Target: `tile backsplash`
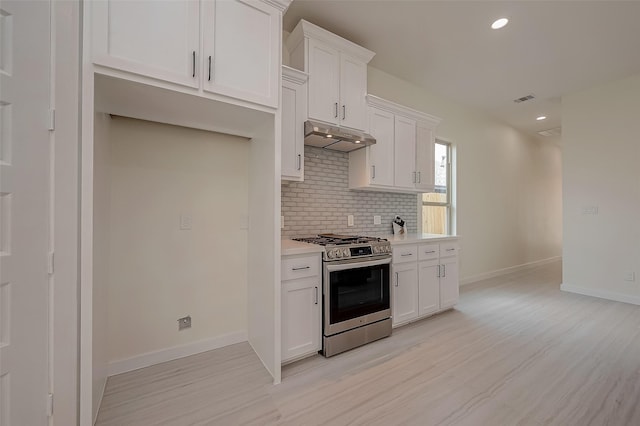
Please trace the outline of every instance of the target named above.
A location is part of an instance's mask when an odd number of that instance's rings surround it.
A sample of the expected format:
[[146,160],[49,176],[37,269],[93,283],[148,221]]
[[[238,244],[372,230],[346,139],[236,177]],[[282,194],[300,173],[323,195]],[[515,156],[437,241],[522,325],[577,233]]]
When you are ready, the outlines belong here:
[[[301,182],[282,181],[282,214],[285,220],[282,235],[288,237],[329,232],[372,235],[392,232],[392,221],[396,214],[403,218],[407,224],[408,232],[417,232],[417,195],[409,194],[348,190],[348,153],[305,146],[305,180]],[[351,213],[354,217],[354,226],[347,226],[347,217]],[[381,215],[381,225],[374,225],[374,215]]]

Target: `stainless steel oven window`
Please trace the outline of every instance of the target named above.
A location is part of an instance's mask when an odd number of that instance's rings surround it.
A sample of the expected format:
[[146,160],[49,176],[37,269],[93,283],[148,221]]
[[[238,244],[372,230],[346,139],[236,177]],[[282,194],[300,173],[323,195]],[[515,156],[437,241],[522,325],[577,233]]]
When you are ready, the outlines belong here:
[[363,262],[343,262],[329,263],[325,264],[324,285],[325,302],[324,311],[324,331],[326,336],[344,331],[386,318],[390,317],[390,258],[376,260]]

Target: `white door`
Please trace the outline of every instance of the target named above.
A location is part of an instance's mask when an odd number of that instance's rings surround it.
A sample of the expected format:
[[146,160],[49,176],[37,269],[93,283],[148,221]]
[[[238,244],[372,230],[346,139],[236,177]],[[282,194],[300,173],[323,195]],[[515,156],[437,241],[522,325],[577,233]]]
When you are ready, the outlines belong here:
[[424,261],[419,263],[419,315],[422,316],[434,313],[438,311],[440,306],[440,294],[439,269],[438,260],[431,260],[429,261]]
[[339,118],[342,126],[362,131],[366,130],[366,102],[365,98],[367,90],[367,65],[362,62],[342,54],[340,62],[340,103]]
[[48,133],[50,38],[50,1],[0,1],[0,141],[0,426],[23,425],[35,426],[47,424],[48,367],[48,315],[49,297],[48,286],[49,202],[50,150]]
[[316,41],[309,39],[309,65],[308,94],[309,98],[308,112],[309,118],[322,121],[333,124],[338,124],[339,102],[339,75],[340,57],[339,52]]
[[126,0],[109,0],[84,3],[92,8],[92,27],[93,31],[92,50],[92,58],[95,63],[159,79],[192,87],[198,87],[199,39],[199,0],[174,0],[152,1]]
[[320,308],[322,299],[319,277],[283,282],[282,293],[282,360],[285,361],[306,354],[315,352],[321,349],[320,341],[321,329],[321,312]]
[[416,121],[396,115],[395,120],[395,149],[394,164],[395,186],[399,188],[408,188],[413,189],[415,186],[416,176],[415,172],[416,136]]
[[417,177],[416,188],[423,190],[425,192],[430,192],[434,190],[434,181],[435,177],[434,164],[434,143],[433,130],[423,124],[419,123],[417,124],[416,139],[416,163]]
[[202,70],[203,88],[208,91],[274,107],[278,106],[280,58],[279,50],[281,35],[280,14],[276,9],[261,1],[253,0],[204,0],[202,4],[204,41],[203,45]]
[[394,164],[394,115],[389,112],[373,108],[369,109],[369,131],[376,140],[376,144],[372,145],[367,148],[369,152],[370,168],[369,173],[370,179],[370,183],[377,185],[393,186],[394,172],[393,168]]
[[454,306],[458,302],[459,296],[458,256],[441,259],[440,288],[440,304],[442,309]]
[[416,262],[408,262],[410,263],[393,264],[393,296],[392,309],[393,325],[400,324],[415,318],[418,316],[418,271]]

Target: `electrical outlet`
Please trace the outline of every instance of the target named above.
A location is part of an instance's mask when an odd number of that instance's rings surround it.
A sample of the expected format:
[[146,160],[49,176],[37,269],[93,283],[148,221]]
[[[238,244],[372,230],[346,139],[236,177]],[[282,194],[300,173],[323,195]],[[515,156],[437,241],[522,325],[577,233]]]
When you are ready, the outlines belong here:
[[348,215],[348,225],[349,227],[354,226],[354,216],[352,215]]
[[280,226],[281,229],[284,229],[284,217],[285,216],[281,215]]
[[191,327],[191,318],[190,316],[186,316],[178,319],[178,330],[180,331]]
[[181,214],[180,217],[180,230],[191,230],[192,228],[192,222],[193,224],[192,216],[187,214]]
[[381,223],[381,216],[379,215],[374,215],[374,225],[380,225]]
[[582,213],[582,215],[598,215],[598,206],[583,206],[581,211]]
[[631,272],[626,272],[624,280],[630,282],[636,281],[635,280],[635,272],[629,271]]

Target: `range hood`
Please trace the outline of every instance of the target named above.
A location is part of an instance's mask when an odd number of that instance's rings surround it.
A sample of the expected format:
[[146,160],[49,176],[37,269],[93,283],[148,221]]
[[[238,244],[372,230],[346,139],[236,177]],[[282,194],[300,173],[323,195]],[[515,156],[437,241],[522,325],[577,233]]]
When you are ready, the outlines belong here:
[[376,140],[371,135],[353,130],[349,130],[320,123],[312,121],[306,121],[304,124],[304,134],[305,132],[304,144],[307,145],[345,152],[347,152],[362,148],[366,146],[375,144]]

